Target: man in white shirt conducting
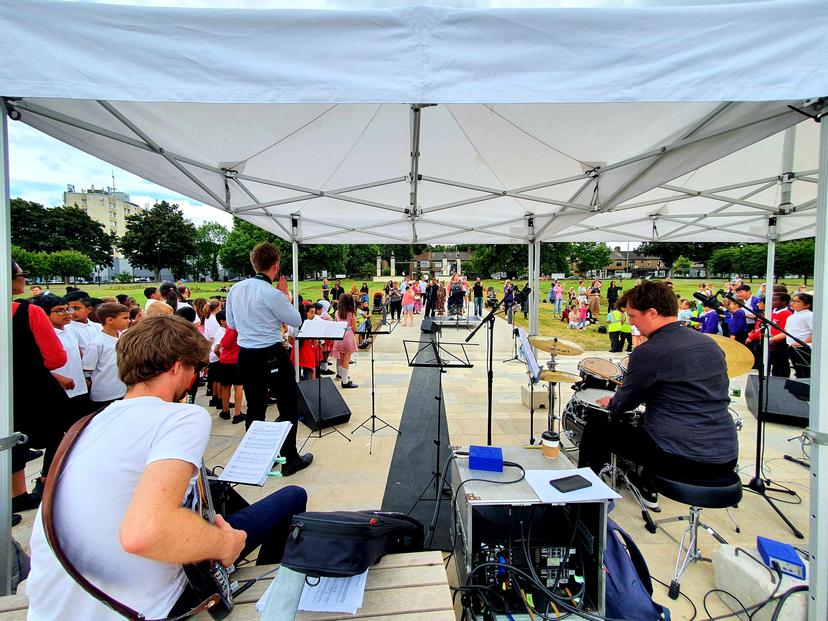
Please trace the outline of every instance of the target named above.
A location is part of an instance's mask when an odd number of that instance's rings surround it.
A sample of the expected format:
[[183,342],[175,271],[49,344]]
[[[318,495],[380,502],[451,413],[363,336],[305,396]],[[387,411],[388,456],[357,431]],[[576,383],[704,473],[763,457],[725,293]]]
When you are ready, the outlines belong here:
[[[53,520],[56,534],[66,555],[81,575],[104,593],[151,619],[183,614],[200,602],[188,583],[181,565],[214,559],[229,566],[261,545],[256,563],[279,563],[293,516],[305,510],[307,495],[303,489],[291,485],[225,518],[217,514],[214,526],[183,505],[210,437],[211,418],[201,406],[178,402],[187,394],[197,363],[206,358],[209,344],[192,324],[176,316],[148,317],[125,333],[117,343],[118,369],[128,390],[123,400],[111,404],[91,421],[77,440],[60,476],[53,506]],[[27,587],[30,621],[78,619],[119,620],[123,618],[79,586],[58,561],[45,538],[41,511],[35,519],[31,542],[32,568]]]
[[298,388],[293,365],[283,341],[282,324],[298,328],[302,322],[300,314],[292,305],[287,293],[287,281],[282,275],[276,289],[272,286],[279,273],[280,252],[272,243],[264,242],[256,245],[250,253],[251,264],[256,272],[256,276],[239,282],[231,288],[226,301],[226,326],[237,330],[239,350],[238,364],[248,405],[245,424],[248,428],[254,420],[264,420],[268,402],[268,393],[276,399],[279,412],[278,420],[293,423],[280,454],[287,459],[281,471],[283,476],[290,476],[310,465],[313,459],[312,453],[299,456],[296,446],[296,427],[298,422],[297,401]]

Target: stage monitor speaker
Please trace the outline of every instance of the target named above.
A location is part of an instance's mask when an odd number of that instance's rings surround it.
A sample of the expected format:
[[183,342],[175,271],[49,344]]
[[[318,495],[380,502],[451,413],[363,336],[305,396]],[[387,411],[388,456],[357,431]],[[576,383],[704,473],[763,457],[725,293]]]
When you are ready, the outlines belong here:
[[[788,378],[771,376],[765,385],[766,395],[764,421],[769,422],[804,427],[808,426],[809,418],[809,402],[800,400],[785,388],[785,384],[790,381],[807,382],[811,380],[792,380]],[[745,394],[747,405],[754,417],[758,417],[758,375],[750,375],[747,379]]]
[[[330,377],[324,377],[320,379],[302,381],[298,383],[299,391],[297,408],[299,417],[303,424],[314,431],[320,428],[330,427],[348,422],[351,416],[351,411]],[[319,411],[319,384],[321,380],[321,417]]]
[[422,321],[421,328],[421,332],[426,333],[436,333],[441,331],[441,326],[437,323],[431,318],[426,318]]

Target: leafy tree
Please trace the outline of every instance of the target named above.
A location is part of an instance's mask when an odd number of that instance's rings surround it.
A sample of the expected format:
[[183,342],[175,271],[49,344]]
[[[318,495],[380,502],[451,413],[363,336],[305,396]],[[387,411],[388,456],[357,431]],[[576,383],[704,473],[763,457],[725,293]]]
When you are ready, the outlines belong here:
[[541,243],[541,257],[540,270],[542,274],[561,273],[567,274],[569,271],[569,256],[572,250],[570,243],[560,242],[554,243]]
[[280,268],[282,273],[289,275],[292,271],[292,253],[291,244],[275,235],[255,225],[240,219],[234,218],[232,230],[228,234],[219,252],[219,259],[223,267],[232,273],[249,276],[255,274],[250,262],[249,253],[257,243],[268,241],[277,246],[281,251]]
[[196,229],[192,222],[186,220],[177,205],[162,201],[146,211],[127,217],[126,232],[118,245],[133,266],[154,270],[154,280],[158,281],[161,269],[170,268],[175,272],[180,272],[187,263],[187,259],[195,254]]
[[65,280],[69,277],[88,278],[94,269],[94,265],[91,259],[86,255],[78,251],[72,250],[61,250],[48,255],[49,270],[51,275],[56,275],[61,277]]
[[229,233],[226,227],[216,222],[206,222],[196,228],[195,247],[195,255],[192,262],[194,270],[198,274],[204,274],[209,273],[212,280],[218,280],[219,276],[218,261],[220,251]]
[[299,268],[300,274],[316,274],[324,270],[334,274],[345,273],[350,246],[332,244],[326,245],[305,245],[299,244]]
[[[362,244],[348,247],[349,252],[346,261],[346,266],[344,271],[349,274],[357,275],[363,277],[376,275],[376,256],[381,256],[380,246],[376,245],[360,245]],[[389,256],[386,260],[390,260]]]
[[106,233],[102,224],[95,221],[83,210],[74,206],[66,206],[47,208],[40,204],[16,198],[11,200],[12,242],[30,251],[54,252],[60,250],[76,250],[88,255],[96,266],[112,266],[115,236]]
[[598,242],[578,242],[572,244],[570,250],[570,260],[576,267],[579,273],[583,275],[590,271],[603,269],[609,264],[611,255],[610,249],[606,244]]
[[122,271],[115,275],[115,281],[122,284],[132,283],[133,278],[131,273],[126,271]]
[[796,274],[802,276],[806,285],[808,277],[813,275],[814,271],[815,241],[814,237],[806,239],[783,242],[777,246],[776,271],[777,274]]
[[27,272],[33,277],[48,278],[50,275],[50,266],[48,254],[44,252],[31,252],[18,246],[12,246],[12,255],[20,267]]
[[691,269],[693,264],[690,259],[682,255],[675,260],[675,261],[672,265],[672,270],[675,272],[682,273],[682,274],[687,272]]
[[[472,247],[472,259],[467,262],[465,271],[470,274],[484,276],[498,272],[504,272],[512,278],[528,273],[528,247],[524,244],[510,244],[508,245],[478,245]],[[545,274],[552,273],[567,273],[571,243],[541,243],[541,252],[540,271]]]
[[708,268],[711,273],[722,275],[728,275],[737,272],[736,266],[738,263],[738,247],[720,248],[713,252],[708,262]]

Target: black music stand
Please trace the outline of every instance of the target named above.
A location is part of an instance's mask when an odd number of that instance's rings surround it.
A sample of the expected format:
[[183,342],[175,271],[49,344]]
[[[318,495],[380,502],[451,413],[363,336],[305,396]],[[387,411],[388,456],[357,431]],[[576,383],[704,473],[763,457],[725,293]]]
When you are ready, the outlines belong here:
[[[369,455],[372,454],[372,450],[373,434],[385,428],[390,428],[400,434],[400,430],[376,415],[375,410],[375,375],[374,342],[372,337],[370,347],[371,353],[371,416],[357,426],[351,433],[352,435],[361,428],[367,429],[370,433],[371,437],[369,445]],[[376,335],[387,334],[391,334],[394,330],[397,324],[393,327],[390,323],[383,319],[378,325],[376,330],[366,331],[359,332],[363,335],[373,337]],[[383,424],[379,427],[376,426],[377,421]],[[370,420],[371,424],[369,428],[367,425]]]
[[[434,339],[426,342],[407,340],[403,340],[404,347],[409,367],[436,368],[440,370],[438,374],[438,394],[434,397],[437,403],[436,414],[437,431],[434,443],[436,447],[435,469],[429,481],[422,491],[412,509],[422,500],[426,499],[424,495],[433,482],[435,489],[434,501],[439,503],[443,498],[443,491],[441,487],[442,476],[440,458],[441,435],[442,389],[442,376],[444,369],[457,368],[470,368],[474,366],[469,359],[465,343],[441,343]],[[459,351],[453,352],[445,349],[446,346],[459,347]],[[417,347],[413,352],[409,352],[408,344],[413,344]]]
[[[294,340],[297,344],[296,359],[298,360],[302,340],[329,340],[340,341],[344,339],[345,328],[334,325],[342,322],[331,322],[323,320],[316,322],[312,320],[304,322],[299,332],[295,335]],[[323,411],[321,394],[322,378],[320,377],[315,379],[318,387],[317,402],[319,421],[316,431],[315,437],[312,429],[300,448],[302,450],[310,437],[322,438],[332,434],[337,433],[349,442],[352,440],[334,425],[331,426],[329,431],[323,434],[322,431]],[[319,329],[318,323],[325,324],[324,328]]]

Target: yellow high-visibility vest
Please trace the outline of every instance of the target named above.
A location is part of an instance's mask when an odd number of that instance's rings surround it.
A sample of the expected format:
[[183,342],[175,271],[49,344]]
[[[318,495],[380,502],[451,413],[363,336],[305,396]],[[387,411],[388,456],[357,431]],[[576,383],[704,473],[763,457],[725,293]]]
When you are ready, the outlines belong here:
[[607,317],[607,321],[608,325],[607,328],[608,332],[620,332],[622,329],[622,313],[618,310],[613,310],[608,313]]

